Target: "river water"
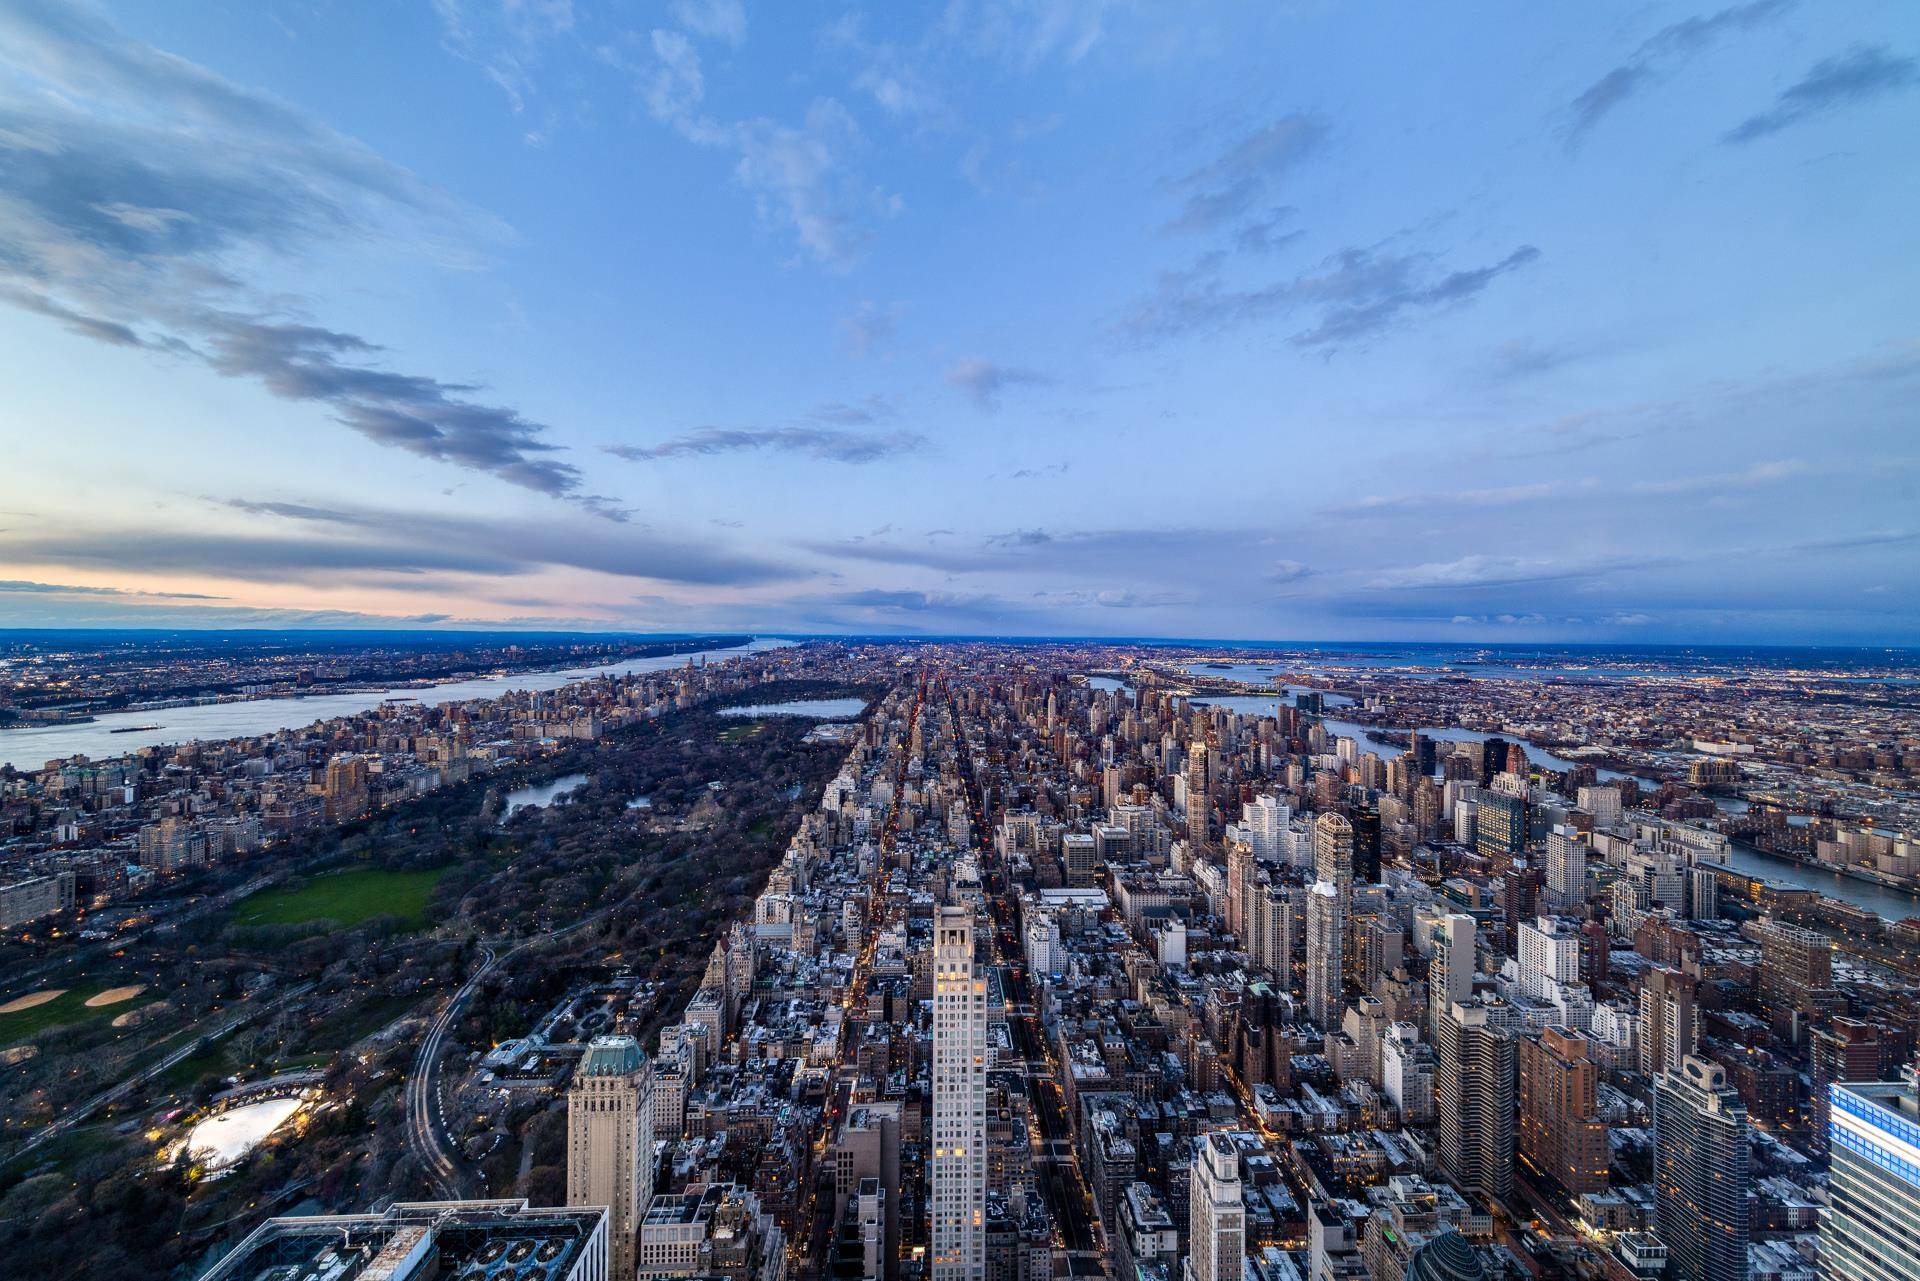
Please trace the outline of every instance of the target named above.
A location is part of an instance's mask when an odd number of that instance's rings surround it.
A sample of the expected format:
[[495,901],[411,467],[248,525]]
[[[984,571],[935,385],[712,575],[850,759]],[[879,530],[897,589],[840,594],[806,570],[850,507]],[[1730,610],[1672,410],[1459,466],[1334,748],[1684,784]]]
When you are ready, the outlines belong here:
[[732,707],[721,709],[719,715],[730,717],[790,716],[834,720],[858,716],[866,706],[865,700],[857,698],[840,698],[836,699],[813,699]]
[[[253,699],[156,710],[108,713],[83,724],[15,727],[0,731],[0,765],[10,764],[19,769],[39,769],[49,762],[83,754],[95,759],[108,759],[150,746],[254,736],[302,727],[323,720],[364,712],[389,699],[413,699],[429,705],[499,697],[511,691],[544,692],[594,676],[656,672],[685,665],[690,660],[711,662],[790,645],[795,642],[757,637],[743,646],[633,659],[599,667],[507,673],[428,686]],[[157,729],[136,730],[129,727],[157,725]]]
[[502,821],[511,817],[520,810],[530,808],[543,808],[585,785],[589,777],[583,773],[571,773],[542,784],[524,786],[509,791],[504,799],[505,805]]
[[[1731,845],[1726,864],[1742,874],[1805,889],[1864,908],[1892,921],[1920,914],[1920,895],[1805,865],[1761,851],[1747,842],[1736,840]],[[1566,771],[1577,763],[1510,735],[1498,735],[1464,729],[1423,727],[1420,732],[1438,740],[1450,742],[1483,741],[1495,736],[1525,745],[1530,760],[1551,770]],[[1376,736],[1373,727],[1333,718],[1321,718],[1329,734],[1354,738],[1383,757],[1397,755],[1404,747]],[[1279,696],[1233,695],[1193,699],[1245,715],[1272,716],[1282,700]],[[1230,671],[1202,664],[1195,673],[1259,680],[1261,675],[1240,675],[1239,671],[1260,672],[1258,667],[1242,665]],[[1715,802],[1730,813],[1744,809],[1745,801],[1721,798]],[[1597,776],[1604,781],[1633,777],[1615,770],[1596,768]],[[1657,787],[1657,780],[1639,779],[1647,787]],[[1299,691],[1286,690],[1288,702]],[[1335,706],[1335,696],[1328,696],[1328,706]]]

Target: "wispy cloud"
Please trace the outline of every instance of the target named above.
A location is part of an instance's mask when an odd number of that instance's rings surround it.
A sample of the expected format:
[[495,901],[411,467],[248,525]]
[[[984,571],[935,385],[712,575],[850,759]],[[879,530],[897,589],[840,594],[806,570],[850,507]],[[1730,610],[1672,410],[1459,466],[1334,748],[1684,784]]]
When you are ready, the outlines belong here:
[[745,10],[740,0],[673,0],[670,9],[673,18],[685,28],[707,38],[720,40],[735,45],[742,43],[747,36],[748,22]]
[[753,197],[764,222],[789,230],[805,253],[823,265],[845,269],[857,258],[867,238],[866,221],[898,212],[899,200],[859,181],[850,163],[865,141],[852,115],[834,97],[815,98],[797,125],[762,116],[729,121],[708,112],[706,82],[699,50],[685,32],[660,27],[642,39],[635,33],[601,45],[597,51],[602,60],[629,73],[650,115],[692,144],[726,150],[734,156],[734,180]]
[[839,322],[847,337],[848,346],[853,355],[860,357],[874,355],[888,346],[897,332],[901,309],[896,305],[866,299]]
[[1757,28],[1790,8],[1793,0],[1755,0],[1706,15],[1693,16],[1665,27],[1641,43],[1626,60],[1609,71],[1576,97],[1568,109],[1569,120],[1562,133],[1569,146],[1577,146],[1604,118],[1630,98],[1676,73],[1687,60],[1706,50],[1722,37]]
[[47,595],[184,601],[217,601],[227,599],[220,596],[189,592],[157,591],[116,587],[56,584],[27,580],[0,580],[0,594],[21,595]]
[[979,409],[990,412],[998,409],[1004,392],[1016,388],[1048,385],[1053,381],[1051,377],[1033,369],[996,363],[978,358],[969,358],[952,365],[944,376],[948,384],[968,396]]
[[1772,108],[1747,119],[1724,136],[1724,141],[1731,144],[1749,143],[1845,105],[1861,102],[1920,85],[1920,64],[1910,57],[1894,55],[1885,45],[1858,45],[1844,53],[1816,63],[1802,79],[1781,93]]
[[648,461],[688,457],[706,457],[739,452],[775,452],[800,454],[824,461],[844,463],[866,463],[917,451],[925,446],[926,438],[916,433],[900,431],[880,434],[867,434],[829,428],[795,427],[745,429],[706,427],[648,446],[609,446],[605,452],[629,461]]
[[204,363],[221,374],[256,381],[281,398],[320,404],[338,421],[376,443],[496,477],[509,484],[556,497],[580,498],[581,473],[558,458],[546,426],[475,397],[476,387],[385,369],[380,346],[360,336],[291,320],[243,275],[260,258],[286,258],[327,240],[381,241],[401,227],[450,260],[471,259],[462,242],[494,238],[501,230],[365,148],[280,102],[125,37],[89,7],[57,7],[26,0],[0,10],[0,59],[29,90],[0,106],[0,167],[10,174],[0,205],[0,298],[99,342],[151,348]]
[[[1181,212],[1163,226],[1163,230],[1182,233],[1206,232],[1253,211],[1282,176],[1323,149],[1331,131],[1319,117],[1303,113],[1283,116],[1237,140],[1217,157],[1183,175],[1174,185],[1186,193]],[[1275,214],[1269,213],[1263,221],[1271,222]]]
[[815,420],[840,426],[866,426],[894,420],[899,416],[899,408],[890,398],[874,393],[855,402],[832,401],[816,406],[808,415]]
[[1314,314],[1309,327],[1290,336],[1292,345],[1307,348],[1334,348],[1370,339],[1416,320],[1472,301],[1498,279],[1538,260],[1541,251],[1524,244],[1491,265],[1436,274],[1435,256],[1426,253],[1384,254],[1368,248],[1350,248],[1326,258],[1312,271],[1252,289],[1233,288],[1224,281],[1222,256],[1210,255],[1188,270],[1163,274],[1154,292],[1136,301],[1118,322],[1119,333],[1136,341],[1155,341],[1197,333],[1217,332],[1263,319],[1305,311]]

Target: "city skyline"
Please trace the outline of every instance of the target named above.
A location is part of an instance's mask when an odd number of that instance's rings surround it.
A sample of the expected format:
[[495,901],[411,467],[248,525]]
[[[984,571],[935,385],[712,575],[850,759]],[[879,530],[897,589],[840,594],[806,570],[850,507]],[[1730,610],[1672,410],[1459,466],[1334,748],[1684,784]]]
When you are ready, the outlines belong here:
[[1319,6],[1145,8],[1096,0],[958,0],[935,11],[681,0],[622,11],[576,2],[206,6],[22,0],[0,13],[0,342],[9,353],[8,496],[0,523],[0,626],[359,626],[1550,643],[1920,644],[1920,455],[1912,448],[1920,273],[1920,15],[1900,4],[1707,3],[1588,13],[1503,5],[1477,20],[1406,5],[1387,18]]

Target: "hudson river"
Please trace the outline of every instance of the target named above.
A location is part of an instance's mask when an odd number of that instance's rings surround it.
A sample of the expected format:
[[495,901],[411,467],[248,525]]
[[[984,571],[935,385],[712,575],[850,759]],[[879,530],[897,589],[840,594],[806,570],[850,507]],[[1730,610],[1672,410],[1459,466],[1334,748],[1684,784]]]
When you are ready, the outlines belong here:
[[[498,697],[510,691],[546,691],[599,675],[655,672],[685,665],[689,659],[712,661],[787,646],[795,642],[757,637],[743,646],[635,659],[601,667],[516,672],[432,685],[242,700],[145,711],[113,712],[81,724],[18,727],[0,730],[0,765],[10,764],[21,770],[39,769],[48,762],[81,754],[96,759],[110,759],[147,746],[256,736],[368,710],[389,699],[412,699],[430,705]],[[116,728],[157,725],[155,729],[113,733]]]

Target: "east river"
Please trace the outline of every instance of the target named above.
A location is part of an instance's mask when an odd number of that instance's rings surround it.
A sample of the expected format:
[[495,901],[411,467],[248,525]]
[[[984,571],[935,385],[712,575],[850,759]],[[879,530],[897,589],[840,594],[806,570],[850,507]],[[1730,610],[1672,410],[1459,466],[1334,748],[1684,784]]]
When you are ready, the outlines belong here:
[[[1920,895],[1795,862],[1762,851],[1748,843],[1734,839],[1730,846],[1726,864],[1741,874],[1815,892],[1869,910],[1891,921],[1920,915]],[[1303,690],[1288,686],[1273,695],[1194,695],[1190,701],[1220,707],[1245,715],[1272,716],[1284,698],[1289,701]],[[1419,732],[1447,742],[1482,741],[1494,736],[1525,744],[1530,759],[1553,770],[1565,771],[1576,764],[1512,735],[1494,735],[1465,729],[1424,727]],[[1402,752],[1405,746],[1377,736],[1375,727],[1324,717],[1322,723],[1330,734],[1355,738],[1369,749],[1387,756]],[[1253,683],[1269,678],[1274,669],[1263,665],[1205,665],[1189,667],[1191,673]],[[1109,677],[1088,678],[1096,688],[1112,690],[1131,689],[1126,683]],[[1352,700],[1339,695],[1325,694],[1328,708],[1350,705]],[[1599,768],[1596,772],[1602,780],[1629,777],[1614,770]],[[1736,811],[1745,802],[1719,801],[1723,808]],[[1651,780],[1642,780],[1647,786],[1658,786]]]
[[16,727],[0,730],[0,764],[26,770],[42,768],[48,762],[82,754],[95,759],[108,759],[150,746],[257,736],[363,712],[391,699],[408,699],[431,705],[499,697],[511,691],[548,691],[595,676],[656,672],[685,665],[689,661],[716,661],[794,644],[783,639],[757,638],[742,646],[632,659],[604,666],[546,671],[522,671],[429,685],[232,701],[144,711],[113,712],[79,724]]

